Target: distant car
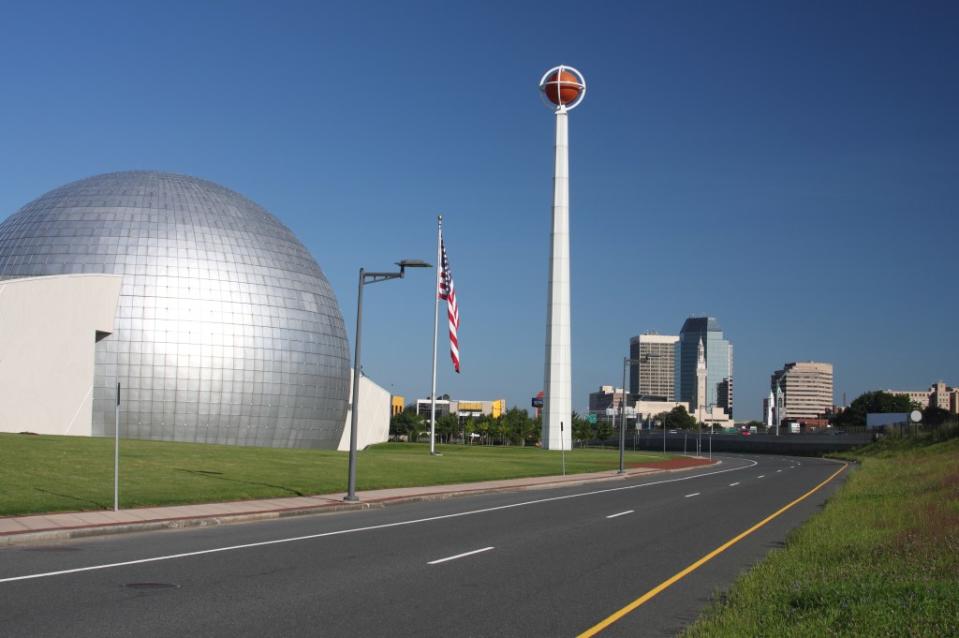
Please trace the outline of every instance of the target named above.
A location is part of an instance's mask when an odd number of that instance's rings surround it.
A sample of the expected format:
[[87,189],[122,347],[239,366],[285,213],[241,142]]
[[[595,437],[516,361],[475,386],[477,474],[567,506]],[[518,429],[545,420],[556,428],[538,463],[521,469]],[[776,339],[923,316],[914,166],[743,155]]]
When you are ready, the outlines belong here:
[[751,435],[751,433],[749,429],[744,429],[742,430],[741,431],[741,435],[747,437]]

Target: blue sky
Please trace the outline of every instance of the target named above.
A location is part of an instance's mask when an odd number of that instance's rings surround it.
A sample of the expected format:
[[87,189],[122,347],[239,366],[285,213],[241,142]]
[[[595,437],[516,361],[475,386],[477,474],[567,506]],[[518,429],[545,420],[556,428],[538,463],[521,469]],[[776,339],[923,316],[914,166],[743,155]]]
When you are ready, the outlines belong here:
[[[675,334],[689,314],[716,315],[735,346],[736,417],[759,418],[770,373],[788,360],[824,360],[835,364],[837,399],[875,388],[922,388],[939,379],[959,386],[959,285],[959,6],[951,2],[727,2],[239,3],[38,2],[4,7],[0,27],[0,217],[52,188],[96,173],[139,168],[167,170],[209,178],[258,201],[291,227],[321,264],[339,298],[352,343],[357,268],[385,269],[401,257],[434,260],[435,214],[446,215],[448,248],[461,308],[462,375],[453,375],[442,343],[438,391],[469,399],[504,397],[523,407],[542,386],[554,120],[535,92],[540,74],[557,63],[577,66],[586,75],[589,94],[570,119],[574,408],[584,411],[588,393],[601,384],[619,384],[629,336],[648,330]],[[407,279],[366,289],[363,369],[381,385],[410,399],[429,392],[433,274],[414,271]]]

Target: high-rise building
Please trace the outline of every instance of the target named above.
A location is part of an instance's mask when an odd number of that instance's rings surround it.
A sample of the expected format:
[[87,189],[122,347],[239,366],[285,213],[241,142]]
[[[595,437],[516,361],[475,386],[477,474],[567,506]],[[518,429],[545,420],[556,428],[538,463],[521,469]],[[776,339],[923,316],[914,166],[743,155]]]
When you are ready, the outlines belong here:
[[722,408],[728,416],[733,417],[733,346],[725,337],[717,319],[710,317],[690,317],[685,322],[680,332],[677,348],[678,369],[677,380],[679,400],[695,406],[697,385],[697,359],[699,343],[702,339],[707,372],[706,385],[706,407],[711,405]]
[[655,401],[676,401],[675,380],[675,350],[679,337],[674,335],[659,335],[655,333],[645,333],[630,338],[630,380],[629,393],[638,400]]
[[778,385],[782,390],[784,401],[782,419],[816,418],[832,410],[833,404],[833,367],[831,363],[813,362],[793,362],[785,364],[783,369],[775,371],[771,376],[771,390],[775,391]]

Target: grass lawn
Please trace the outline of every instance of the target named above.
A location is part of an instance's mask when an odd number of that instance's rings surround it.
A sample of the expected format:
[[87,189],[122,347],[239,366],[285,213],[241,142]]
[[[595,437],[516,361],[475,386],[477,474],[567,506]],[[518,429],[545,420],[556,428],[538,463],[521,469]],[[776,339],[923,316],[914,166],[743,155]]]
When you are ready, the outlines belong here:
[[725,599],[712,607],[685,635],[692,637],[739,636],[959,636],[959,438],[942,442],[884,441],[851,455],[861,462],[826,508],[791,535],[784,550],[778,550],[740,578]]
[[[132,507],[332,493],[346,490],[348,454],[324,450],[279,449],[132,440],[121,440],[120,507]],[[113,508],[113,439],[101,438],[0,434],[0,515]],[[436,448],[443,456],[430,457],[426,444],[391,443],[374,446],[358,454],[357,483],[359,490],[393,487],[444,484],[521,477],[561,474],[561,453],[537,448],[442,445]],[[618,468],[617,450],[577,449],[566,452],[566,472],[581,473]],[[655,453],[626,451],[626,463],[649,462],[673,457]]]

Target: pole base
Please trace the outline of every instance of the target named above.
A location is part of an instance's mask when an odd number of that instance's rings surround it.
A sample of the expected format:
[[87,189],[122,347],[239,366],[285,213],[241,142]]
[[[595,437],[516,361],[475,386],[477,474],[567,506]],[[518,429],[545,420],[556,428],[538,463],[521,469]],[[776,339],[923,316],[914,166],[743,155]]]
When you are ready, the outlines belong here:
[[440,453],[436,452],[430,452],[430,455],[439,457],[444,456]]
[[360,500],[357,496],[353,495],[352,497],[348,495],[343,498],[344,501],[349,502],[357,502]]

